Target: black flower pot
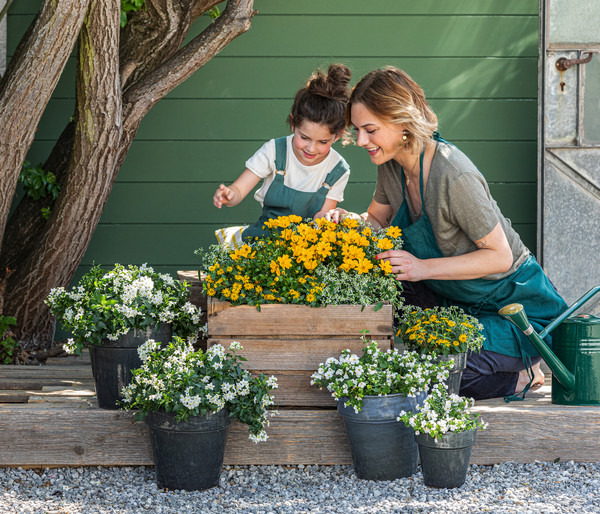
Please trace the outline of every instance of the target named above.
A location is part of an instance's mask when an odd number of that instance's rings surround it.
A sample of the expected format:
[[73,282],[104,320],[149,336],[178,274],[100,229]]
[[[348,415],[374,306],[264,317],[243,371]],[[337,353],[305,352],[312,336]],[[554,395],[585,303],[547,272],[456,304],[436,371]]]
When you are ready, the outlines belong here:
[[176,490],[204,490],[218,485],[223,461],[228,430],[231,420],[226,408],[216,413],[210,413],[206,416],[193,416],[188,422],[176,421],[173,414],[162,411],[151,413],[147,416],[146,421],[150,431],[157,483],[158,487]]
[[358,478],[370,480],[392,480],[413,475],[417,470],[418,452],[413,429],[396,420],[401,410],[408,412],[416,410],[417,405],[422,405],[427,393],[422,392],[416,399],[400,394],[381,396],[364,396],[362,410],[356,413],[352,407],[345,407],[342,400],[338,401],[338,411],[342,416],[350,445],[354,468]]
[[171,338],[171,325],[162,322],[156,330],[154,324],[145,329],[133,329],[115,341],[104,339],[101,345],[95,345],[90,348],[91,363],[98,403],[99,407],[105,409],[119,409],[119,402],[124,399],[121,393],[122,388],[130,383],[132,375],[131,370],[140,367],[142,364],[137,352],[138,347],[150,339],[162,342],[168,342]]
[[428,434],[415,435],[420,457],[424,481],[427,486],[438,488],[456,488],[464,484],[468,470],[472,448],[476,439],[477,428],[469,431],[456,433],[451,432],[445,433],[441,440],[437,441]]

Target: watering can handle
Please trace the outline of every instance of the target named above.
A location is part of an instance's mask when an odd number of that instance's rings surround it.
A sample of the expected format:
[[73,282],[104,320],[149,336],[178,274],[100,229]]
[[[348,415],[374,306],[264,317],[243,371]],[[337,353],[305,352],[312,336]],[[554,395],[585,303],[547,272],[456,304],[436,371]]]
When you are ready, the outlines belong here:
[[572,313],[578,309],[584,304],[592,297],[600,291],[600,284],[590,290],[565,311],[542,330],[539,334],[540,337],[543,338],[549,333],[553,330],[565,319]]

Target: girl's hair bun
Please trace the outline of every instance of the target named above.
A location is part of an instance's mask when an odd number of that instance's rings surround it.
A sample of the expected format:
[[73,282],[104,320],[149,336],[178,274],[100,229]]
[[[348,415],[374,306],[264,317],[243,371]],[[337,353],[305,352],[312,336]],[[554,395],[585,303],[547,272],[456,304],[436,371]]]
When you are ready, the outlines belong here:
[[307,89],[310,93],[325,97],[343,101],[347,101],[349,97],[350,92],[348,87],[351,79],[351,72],[349,68],[342,64],[331,64],[326,75],[320,69],[311,75],[307,84]]
[[351,92],[349,86],[351,75],[350,69],[342,64],[333,64],[329,66],[327,74],[320,70],[315,71],[310,77],[306,85],[296,93],[288,121],[291,127],[298,126],[305,120],[326,125],[332,134],[339,134],[345,127],[345,111]]

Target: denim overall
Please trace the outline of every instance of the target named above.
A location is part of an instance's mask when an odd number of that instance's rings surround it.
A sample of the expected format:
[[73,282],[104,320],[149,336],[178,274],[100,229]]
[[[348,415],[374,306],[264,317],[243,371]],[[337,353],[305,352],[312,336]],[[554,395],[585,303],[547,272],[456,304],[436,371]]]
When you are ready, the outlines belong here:
[[275,139],[276,152],[275,165],[277,171],[274,179],[266,193],[264,200],[262,212],[260,219],[242,232],[243,240],[252,240],[256,237],[260,237],[263,233],[263,222],[281,216],[287,216],[292,214],[300,216],[304,219],[313,217],[315,213],[319,212],[323,206],[330,188],[350,169],[347,164],[342,158],[328,174],[320,188],[315,192],[308,192],[292,189],[284,184],[285,170],[287,166],[287,136]]
[[[484,327],[483,334],[485,338],[481,355],[472,352],[468,357],[467,368],[463,374],[460,393],[478,399],[509,395],[513,393],[520,369],[529,368],[531,375],[531,364],[540,360],[537,352],[527,337],[511,323],[497,314],[500,308],[511,303],[522,303],[532,325],[537,332],[568,307],[557,292],[533,256],[531,255],[510,276],[497,280],[491,280],[482,278],[463,280],[424,280],[428,288],[438,294],[445,305],[456,305],[477,318]],[[420,259],[427,259],[444,257],[437,244],[433,230],[425,209],[423,186],[423,152],[420,157],[420,175],[419,182],[423,216],[413,223],[410,217],[405,196],[404,173],[402,168],[403,192],[404,201],[391,224],[402,228],[404,242],[403,249]],[[448,144],[437,132],[433,134],[435,141]],[[551,345],[551,336],[546,336],[545,341]]]

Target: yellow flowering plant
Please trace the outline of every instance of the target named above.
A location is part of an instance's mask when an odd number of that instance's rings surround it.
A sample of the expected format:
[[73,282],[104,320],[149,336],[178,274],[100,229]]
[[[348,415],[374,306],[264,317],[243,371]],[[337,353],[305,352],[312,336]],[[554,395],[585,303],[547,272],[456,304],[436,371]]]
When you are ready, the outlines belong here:
[[411,350],[426,354],[446,355],[463,353],[468,350],[479,351],[485,338],[482,333],[483,327],[475,317],[467,314],[460,308],[456,306],[444,307],[437,307],[426,309],[408,305],[403,307],[399,315],[399,329],[396,335],[401,338],[406,347]]
[[290,215],[265,221],[265,235],[235,249],[213,244],[206,250],[196,250],[202,261],[203,287],[206,294],[236,305],[246,304],[255,306],[260,310],[260,304],[271,303],[300,304],[314,306],[344,304],[377,305],[388,301],[398,308],[402,305],[401,287],[391,272],[391,265],[374,257],[385,250],[402,248],[401,230],[395,226],[376,231],[361,221],[348,218],[336,223],[322,219],[303,221],[300,216]]

